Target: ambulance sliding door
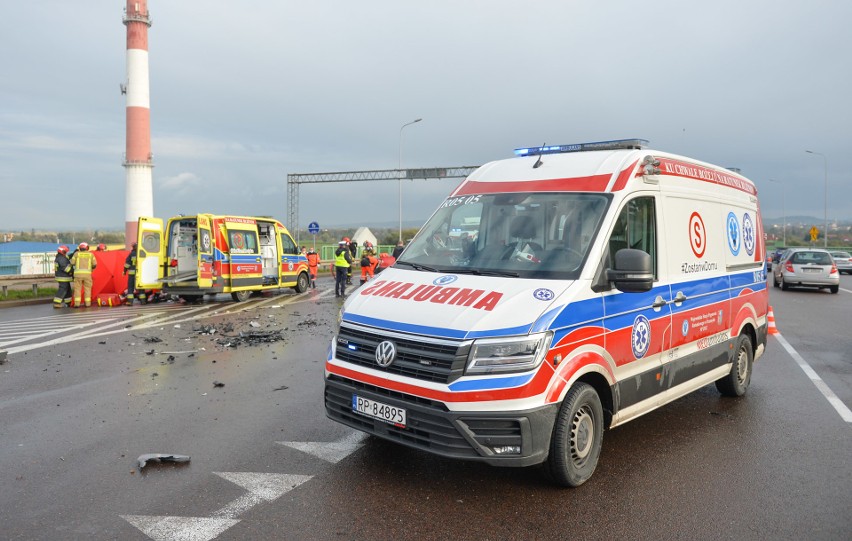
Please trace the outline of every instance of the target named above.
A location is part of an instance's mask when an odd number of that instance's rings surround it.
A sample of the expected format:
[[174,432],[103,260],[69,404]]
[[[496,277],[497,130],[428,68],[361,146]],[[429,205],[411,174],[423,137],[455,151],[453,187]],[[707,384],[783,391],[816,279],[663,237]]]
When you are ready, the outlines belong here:
[[157,218],[140,217],[138,222],[137,239],[138,253],[136,271],[136,289],[159,289],[163,286],[161,282],[164,258],[163,221]]
[[254,220],[246,219],[233,219],[225,218],[225,224],[230,255],[229,267],[230,285],[232,290],[253,289],[262,284],[263,277],[262,272],[262,263],[257,225]]
[[673,385],[681,384],[691,378],[701,375],[725,362],[730,324],[730,288],[729,277],[725,271],[725,252],[728,248],[728,234],[720,203],[705,196],[694,195],[684,196],[667,194],[664,199],[666,226],[665,233],[669,256],[668,272],[671,279],[673,299],[673,336],[675,356],[669,359],[672,363]]

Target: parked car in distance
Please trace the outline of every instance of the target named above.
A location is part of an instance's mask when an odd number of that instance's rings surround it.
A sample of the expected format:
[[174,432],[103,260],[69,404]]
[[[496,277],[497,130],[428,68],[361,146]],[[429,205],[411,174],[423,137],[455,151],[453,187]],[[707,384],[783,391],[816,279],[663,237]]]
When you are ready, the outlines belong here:
[[779,263],[775,265],[773,270],[774,286],[787,290],[791,287],[803,286],[808,287],[827,288],[832,293],[837,293],[839,289],[839,273],[831,254],[825,249],[795,249],[786,251],[782,256]]
[[834,259],[835,263],[840,274],[847,273],[852,274],[852,256],[849,252],[843,251],[832,251],[831,254]]

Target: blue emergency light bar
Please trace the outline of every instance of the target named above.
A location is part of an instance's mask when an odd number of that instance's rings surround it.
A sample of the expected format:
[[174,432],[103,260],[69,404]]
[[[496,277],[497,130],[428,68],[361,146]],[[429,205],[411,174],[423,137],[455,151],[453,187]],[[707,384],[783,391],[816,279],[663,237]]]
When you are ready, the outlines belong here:
[[523,148],[514,149],[515,156],[529,156],[547,154],[564,153],[603,150],[638,149],[647,148],[649,144],[649,140],[639,139],[623,139],[617,140],[583,143],[564,145],[557,145]]

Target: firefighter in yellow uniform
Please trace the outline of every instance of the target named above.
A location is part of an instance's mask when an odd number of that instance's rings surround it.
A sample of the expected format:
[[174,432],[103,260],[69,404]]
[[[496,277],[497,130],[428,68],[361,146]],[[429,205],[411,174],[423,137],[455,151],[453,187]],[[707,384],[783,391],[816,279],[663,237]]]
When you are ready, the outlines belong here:
[[86,307],[91,306],[92,274],[97,265],[95,257],[88,249],[89,247],[87,243],[83,242],[78,245],[78,249],[73,255],[70,261],[74,269],[73,293],[75,307],[80,307],[84,301]]

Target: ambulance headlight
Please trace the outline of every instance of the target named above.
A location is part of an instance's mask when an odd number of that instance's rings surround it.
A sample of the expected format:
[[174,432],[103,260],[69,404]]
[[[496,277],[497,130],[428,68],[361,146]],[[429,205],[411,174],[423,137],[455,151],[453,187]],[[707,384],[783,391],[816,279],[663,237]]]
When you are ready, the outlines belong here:
[[466,374],[482,374],[512,372],[520,372],[532,370],[539,366],[549,348],[553,333],[546,332],[526,336],[509,338],[481,339],[476,340],[471,347],[466,370]]

